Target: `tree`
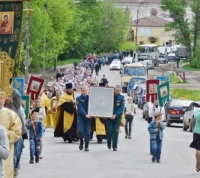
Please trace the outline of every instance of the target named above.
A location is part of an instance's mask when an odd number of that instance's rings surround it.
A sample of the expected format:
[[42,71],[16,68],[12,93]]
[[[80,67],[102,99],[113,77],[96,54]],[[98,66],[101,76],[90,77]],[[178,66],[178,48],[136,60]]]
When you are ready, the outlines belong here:
[[186,0],[161,0],[162,4],[161,8],[165,11],[169,11],[170,15],[170,16],[173,20],[173,22],[170,22],[166,24],[166,31],[171,31],[171,30],[175,31],[175,32],[174,36],[177,42],[182,44],[187,47],[190,51],[191,53],[191,42],[190,33],[191,33],[189,25],[190,25],[186,15],[186,9],[188,6]]
[[[46,62],[46,67],[51,66],[55,58],[65,50],[67,45],[69,45],[66,40],[66,32],[71,26],[75,18],[73,6],[75,6],[72,0],[50,0],[46,1],[36,0],[32,2],[31,7],[33,10],[33,14],[31,17],[31,24],[30,29],[31,33],[30,38],[30,54],[32,62],[30,67],[34,69],[40,70],[42,66],[44,59]],[[44,6],[45,2],[47,6],[46,10]]]
[[[191,57],[190,62],[192,62],[192,64],[196,63],[191,61],[193,60],[199,62],[200,53],[196,50],[199,46],[200,23],[200,2],[199,0],[195,0],[188,2],[185,0],[161,0],[162,4],[161,8],[166,11],[169,11],[170,15],[170,16],[173,20],[173,22],[170,22],[166,24],[166,29],[167,31],[174,30],[175,32],[174,36],[177,42],[180,43],[185,46],[190,50]],[[192,17],[188,17],[186,13],[186,12],[187,7],[188,8],[190,9],[192,13]],[[196,58],[197,56],[198,60],[194,58]]]

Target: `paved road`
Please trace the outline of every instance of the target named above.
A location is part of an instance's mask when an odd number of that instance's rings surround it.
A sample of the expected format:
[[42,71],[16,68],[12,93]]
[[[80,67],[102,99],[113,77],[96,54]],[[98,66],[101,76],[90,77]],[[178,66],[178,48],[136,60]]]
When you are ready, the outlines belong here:
[[[28,139],[25,143],[26,147],[23,152],[21,163],[20,175],[17,178],[200,178],[200,173],[196,173],[195,168],[195,150],[189,148],[189,145],[192,139],[192,133],[183,131],[181,127],[183,125],[172,125],[172,127],[165,129],[164,134],[163,147],[161,159],[161,164],[151,162],[151,157],[149,153],[149,135],[147,131],[148,124],[142,119],[142,111],[137,108],[137,113],[134,119],[133,128],[132,139],[124,139],[124,132],[119,134],[118,152],[113,152],[112,150],[108,150],[105,141],[101,144],[97,144],[96,140],[92,141],[90,145],[90,152],[79,151],[78,146],[79,143],[68,144],[70,143],[64,143],[62,139],[53,137],[53,131],[50,127],[46,131],[43,138],[43,145],[44,143],[43,153],[44,159],[38,164],[29,164],[29,150]],[[109,71],[108,67],[104,67],[100,73],[99,79],[104,73],[112,86],[120,83],[119,71]]]

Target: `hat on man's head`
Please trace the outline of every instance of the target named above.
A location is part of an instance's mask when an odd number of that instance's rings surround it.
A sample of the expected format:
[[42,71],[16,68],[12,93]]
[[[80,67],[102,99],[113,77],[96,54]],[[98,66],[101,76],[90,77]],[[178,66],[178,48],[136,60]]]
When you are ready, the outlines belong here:
[[156,116],[160,115],[160,111],[159,113],[158,111],[154,113],[154,117],[158,117]]
[[99,86],[105,86],[105,83],[99,83]]
[[5,99],[6,97],[6,93],[4,91],[0,90],[0,99]]
[[66,89],[72,89],[73,88],[72,83],[67,83],[66,85]]

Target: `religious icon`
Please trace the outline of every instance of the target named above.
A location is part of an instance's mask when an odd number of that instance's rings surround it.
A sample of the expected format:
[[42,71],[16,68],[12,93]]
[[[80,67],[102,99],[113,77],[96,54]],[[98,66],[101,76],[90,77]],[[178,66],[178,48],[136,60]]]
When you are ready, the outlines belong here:
[[52,99],[51,104],[51,109],[54,114],[56,112],[58,103],[58,99]]
[[157,84],[149,84],[149,93],[153,94],[157,93]]
[[40,82],[36,81],[33,80],[30,88],[32,91],[36,91],[37,92],[40,86]]
[[111,118],[113,114],[114,102],[114,88],[108,87],[90,87],[89,96],[89,106],[88,111],[89,115],[94,116],[92,117],[110,118]]
[[164,97],[168,94],[167,87],[165,86],[160,89],[161,93],[161,97]]
[[13,34],[14,20],[14,12],[12,11],[8,11],[10,12],[0,12],[0,34]]
[[169,87],[169,82],[166,82],[157,86],[158,96],[158,100],[160,107],[162,107],[166,104],[165,103],[169,101],[169,96],[170,92]]
[[44,81],[44,79],[34,76],[31,76],[28,83],[27,92],[28,96],[29,94],[31,95],[31,99],[33,100],[37,100],[38,97],[41,91]]
[[23,107],[25,112],[26,118],[27,120],[29,118],[29,114],[30,100],[30,96],[26,95],[22,95],[22,107]]

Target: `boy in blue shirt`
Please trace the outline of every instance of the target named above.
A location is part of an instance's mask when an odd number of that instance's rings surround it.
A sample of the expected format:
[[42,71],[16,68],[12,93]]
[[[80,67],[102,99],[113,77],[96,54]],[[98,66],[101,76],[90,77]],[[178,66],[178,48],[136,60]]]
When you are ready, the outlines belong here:
[[31,119],[29,119],[27,124],[27,128],[29,131],[30,150],[30,161],[29,163],[33,164],[34,162],[34,154],[35,156],[35,162],[37,163],[39,162],[40,148],[40,139],[42,138],[43,134],[43,125],[41,121],[40,121],[38,116],[39,112],[39,110],[33,110],[31,114]]
[[152,156],[153,154],[152,161],[153,162],[161,163],[160,162],[160,158],[162,145],[163,135],[163,129],[165,129],[165,125],[164,125],[163,121],[161,121],[162,114],[160,113],[162,112],[155,112],[154,114],[155,120],[152,121],[149,125],[148,129],[150,136],[152,151]]

